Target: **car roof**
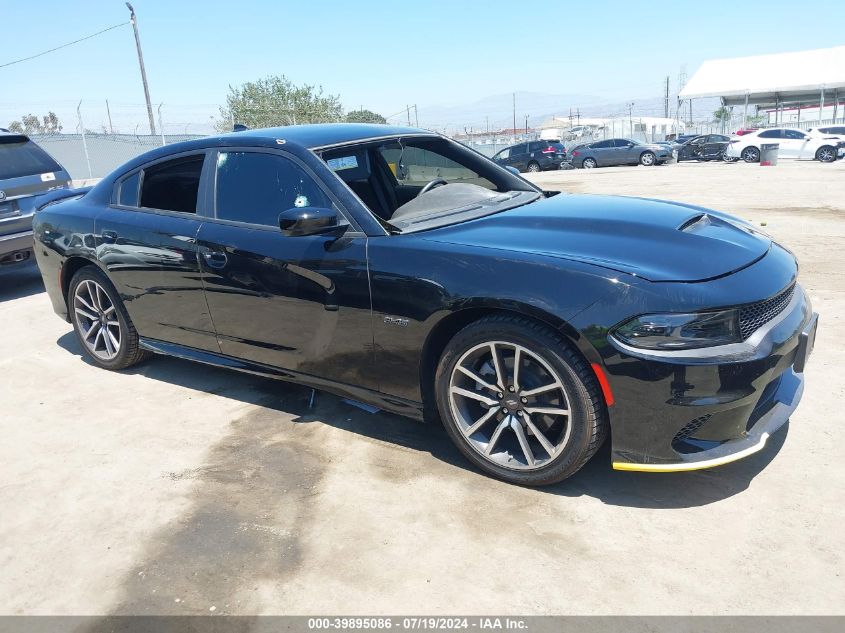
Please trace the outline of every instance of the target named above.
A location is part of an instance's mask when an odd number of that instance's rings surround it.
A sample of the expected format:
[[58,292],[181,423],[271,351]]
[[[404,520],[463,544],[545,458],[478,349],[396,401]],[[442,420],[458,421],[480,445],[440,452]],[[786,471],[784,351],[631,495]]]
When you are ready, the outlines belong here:
[[354,123],[325,123],[323,124],[310,124],[254,129],[229,133],[210,139],[221,138],[229,139],[236,138],[252,138],[266,140],[272,140],[281,139],[296,143],[310,149],[351,142],[406,135],[433,135],[433,132],[417,128],[376,124]]

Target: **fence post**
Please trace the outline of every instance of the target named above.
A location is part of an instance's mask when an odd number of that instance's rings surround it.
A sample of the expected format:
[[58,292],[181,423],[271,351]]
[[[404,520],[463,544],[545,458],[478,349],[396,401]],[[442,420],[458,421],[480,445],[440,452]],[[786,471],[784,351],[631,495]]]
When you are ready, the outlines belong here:
[[84,153],[88,170],[89,178],[93,178],[89,154],[87,144],[85,130],[81,113],[81,105],[82,101],[81,99],[77,107],[78,121],[80,130],[82,138],[83,146]]
[[164,129],[163,128],[161,110],[163,103],[160,103],[157,110],[158,112],[158,117],[159,129],[161,137],[161,145],[163,146],[166,144],[165,141]]

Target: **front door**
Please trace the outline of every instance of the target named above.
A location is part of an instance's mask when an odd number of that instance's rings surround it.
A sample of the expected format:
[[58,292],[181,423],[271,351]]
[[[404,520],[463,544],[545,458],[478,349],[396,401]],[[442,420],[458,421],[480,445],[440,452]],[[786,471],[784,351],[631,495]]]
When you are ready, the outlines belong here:
[[294,207],[338,208],[336,203],[308,169],[295,158],[281,151],[233,150],[220,151],[216,158],[215,217],[204,223],[199,232],[198,243],[206,296],[223,354],[323,378],[377,388],[371,372],[372,332],[365,236],[351,229],[340,239],[324,236],[285,237],[278,228],[278,214]]
[[219,351],[214,330],[204,296],[197,256],[196,237],[203,218],[197,215],[205,152],[181,156],[152,164],[129,174],[119,181],[112,204],[100,213],[95,220],[97,255],[116,287],[139,334],[144,337],[210,351]]

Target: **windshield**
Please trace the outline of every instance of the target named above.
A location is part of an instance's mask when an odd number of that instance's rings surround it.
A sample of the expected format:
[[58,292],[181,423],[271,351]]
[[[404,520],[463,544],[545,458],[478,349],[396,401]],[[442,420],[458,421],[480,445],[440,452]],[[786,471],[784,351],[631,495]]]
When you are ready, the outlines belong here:
[[446,138],[430,135],[361,143],[323,151],[321,156],[335,173],[388,229],[398,232],[417,231],[460,222],[491,213],[499,212],[534,200],[542,195],[539,189],[478,153]]

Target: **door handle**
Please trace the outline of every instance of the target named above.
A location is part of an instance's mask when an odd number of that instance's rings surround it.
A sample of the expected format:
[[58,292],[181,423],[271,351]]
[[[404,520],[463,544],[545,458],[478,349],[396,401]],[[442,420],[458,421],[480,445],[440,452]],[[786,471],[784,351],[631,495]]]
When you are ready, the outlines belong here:
[[119,235],[115,231],[109,230],[104,230],[101,235],[102,242],[108,244],[115,244]]
[[202,254],[210,268],[223,268],[227,262],[227,257],[225,253],[221,251],[206,251]]

